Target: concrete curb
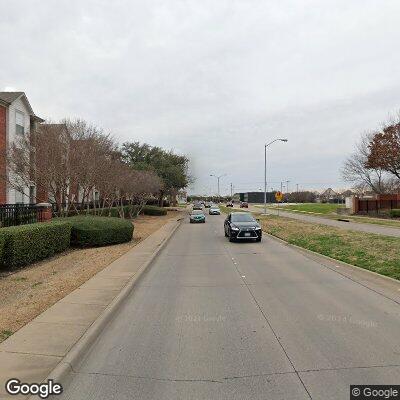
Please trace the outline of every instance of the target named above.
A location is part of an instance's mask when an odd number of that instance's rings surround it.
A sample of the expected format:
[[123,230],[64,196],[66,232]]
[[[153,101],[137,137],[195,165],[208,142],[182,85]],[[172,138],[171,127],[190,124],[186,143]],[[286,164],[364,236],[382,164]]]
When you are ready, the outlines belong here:
[[263,233],[272,239],[307,255],[312,255],[318,258],[322,258],[333,263],[358,270],[364,272],[368,273],[375,277],[381,278],[389,282],[394,283],[400,285],[400,281],[390,277],[376,273],[376,272],[351,264],[333,258],[313,251],[290,243],[278,237],[263,231]]
[[[169,233],[162,241],[156,250],[131,279],[127,283],[116,297],[111,302],[94,322],[90,326],[82,336],[72,347],[59,363],[42,382],[44,382],[50,379],[62,384],[64,391],[71,381],[71,373],[74,373],[73,365],[80,361],[86,354],[88,350],[98,337],[106,326],[114,317],[119,308],[121,307],[141,278],[143,278],[149,267],[156,259],[176,231],[180,226],[183,218],[180,218]],[[28,397],[30,399],[40,399],[37,395]]]

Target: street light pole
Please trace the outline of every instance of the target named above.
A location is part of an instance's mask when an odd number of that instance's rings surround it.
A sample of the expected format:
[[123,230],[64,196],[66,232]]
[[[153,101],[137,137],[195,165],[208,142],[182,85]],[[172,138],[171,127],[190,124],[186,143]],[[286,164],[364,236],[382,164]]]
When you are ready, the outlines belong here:
[[264,165],[264,214],[266,214],[266,206],[267,186],[266,169],[267,150],[267,146],[265,143]]
[[220,178],[221,178],[227,175],[228,174],[224,174],[219,176],[212,174],[209,175],[212,176],[216,178],[217,178],[218,195],[218,201],[220,201]]
[[278,141],[286,142],[289,140],[285,138],[278,138],[274,140],[266,144],[265,143],[264,150],[265,150],[264,153],[264,214],[266,214],[267,194],[267,148],[269,146],[275,142]]

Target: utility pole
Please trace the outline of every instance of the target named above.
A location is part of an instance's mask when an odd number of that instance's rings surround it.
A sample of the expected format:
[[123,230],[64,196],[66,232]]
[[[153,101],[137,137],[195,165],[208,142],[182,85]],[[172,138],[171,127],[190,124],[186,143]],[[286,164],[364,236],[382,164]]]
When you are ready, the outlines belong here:
[[289,191],[289,182],[291,181],[287,180],[286,183],[286,192],[288,195]]
[[299,184],[296,184],[297,190],[296,188],[298,194],[299,190]]
[[231,182],[230,185],[231,198],[232,200],[233,194],[233,185]]

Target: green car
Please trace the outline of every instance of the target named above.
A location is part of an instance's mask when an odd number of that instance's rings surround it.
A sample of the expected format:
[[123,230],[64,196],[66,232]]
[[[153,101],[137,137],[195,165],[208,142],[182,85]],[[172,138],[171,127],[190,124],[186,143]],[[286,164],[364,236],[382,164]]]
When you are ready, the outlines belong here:
[[205,223],[205,216],[202,210],[193,210],[190,215],[190,223]]

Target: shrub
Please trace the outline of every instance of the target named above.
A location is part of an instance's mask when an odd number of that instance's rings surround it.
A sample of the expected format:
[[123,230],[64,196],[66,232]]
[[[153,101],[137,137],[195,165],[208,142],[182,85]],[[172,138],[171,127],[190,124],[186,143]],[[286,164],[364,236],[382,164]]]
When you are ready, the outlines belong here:
[[167,210],[161,207],[154,206],[150,206],[146,205],[143,209],[143,214],[148,215],[162,216],[167,214]]
[[6,235],[0,234],[0,264],[2,264],[4,256],[6,240]]
[[70,243],[71,226],[68,222],[62,221],[56,222],[30,224],[5,228],[0,229],[0,246],[3,246],[1,257],[1,265],[8,267],[14,267],[29,264],[63,251],[69,247]]
[[90,246],[102,246],[126,242],[132,240],[133,228],[131,221],[112,217],[86,216],[77,216],[68,218],[68,221],[72,224],[71,237],[71,244],[77,246],[83,247]]
[[400,218],[400,209],[394,209],[390,210],[390,217],[393,218]]

